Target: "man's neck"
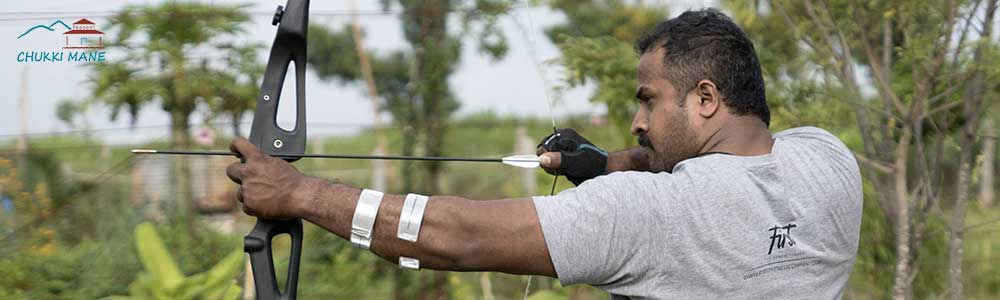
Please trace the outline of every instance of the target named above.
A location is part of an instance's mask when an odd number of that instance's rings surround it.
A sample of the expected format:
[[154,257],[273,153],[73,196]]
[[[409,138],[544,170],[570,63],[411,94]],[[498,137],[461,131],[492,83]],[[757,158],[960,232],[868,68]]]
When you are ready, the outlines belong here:
[[739,156],[750,156],[763,155],[771,153],[773,143],[773,139],[771,133],[764,123],[758,118],[754,116],[739,116],[730,118],[726,123],[711,135],[699,152],[699,154],[711,152],[726,153]]

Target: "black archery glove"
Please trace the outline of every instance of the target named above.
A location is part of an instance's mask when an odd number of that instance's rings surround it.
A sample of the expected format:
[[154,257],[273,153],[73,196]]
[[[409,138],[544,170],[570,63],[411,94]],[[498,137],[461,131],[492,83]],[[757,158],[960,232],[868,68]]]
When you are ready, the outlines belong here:
[[585,181],[606,173],[607,165],[607,152],[596,146],[588,140],[581,136],[572,129],[564,128],[559,130],[543,139],[538,147],[543,149],[547,152],[560,152],[561,156],[561,162],[558,168],[558,173],[564,176],[576,185],[578,185]]

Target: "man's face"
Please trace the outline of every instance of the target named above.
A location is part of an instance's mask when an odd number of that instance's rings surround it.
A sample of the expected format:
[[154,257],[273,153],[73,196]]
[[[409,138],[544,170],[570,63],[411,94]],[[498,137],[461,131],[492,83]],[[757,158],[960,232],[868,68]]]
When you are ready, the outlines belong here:
[[663,64],[664,48],[660,47],[654,51],[649,51],[640,57],[638,69],[638,83],[636,95],[640,105],[633,119],[631,132],[638,137],[639,144],[644,147],[649,157],[650,169],[655,172],[666,171],[671,171],[678,162],[696,156],[702,145],[692,127],[691,119],[696,117],[688,108],[697,105],[697,96],[678,93],[671,82],[664,77],[664,68]]

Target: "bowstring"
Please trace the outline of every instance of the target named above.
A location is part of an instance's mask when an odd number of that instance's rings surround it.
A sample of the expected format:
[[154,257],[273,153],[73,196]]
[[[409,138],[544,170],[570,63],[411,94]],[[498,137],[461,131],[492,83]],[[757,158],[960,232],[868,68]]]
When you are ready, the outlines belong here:
[[[554,106],[552,91],[548,83],[544,66],[539,60],[536,50],[536,43],[531,33],[535,32],[535,28],[533,20],[529,12],[526,17],[527,23],[527,29],[520,21],[521,17],[517,10],[512,10],[513,21],[528,45],[528,54],[541,81],[547,102],[547,106],[554,135],[557,134],[557,126],[555,121]],[[533,275],[528,275],[526,284],[523,295],[522,300],[526,300],[529,295]],[[560,173],[555,172],[549,196],[553,196],[557,185]],[[525,7],[530,8],[530,3],[525,0]]]

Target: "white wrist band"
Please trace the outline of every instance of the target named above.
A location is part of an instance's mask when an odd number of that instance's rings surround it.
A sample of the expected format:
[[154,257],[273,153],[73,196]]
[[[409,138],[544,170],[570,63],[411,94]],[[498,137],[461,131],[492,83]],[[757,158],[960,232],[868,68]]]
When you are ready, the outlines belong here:
[[381,192],[373,190],[363,189],[356,205],[352,221],[352,226],[350,240],[354,245],[364,249],[369,249],[373,233],[373,229],[378,210],[384,194]]
[[400,268],[406,269],[419,270],[420,266],[419,265],[419,260],[417,259],[399,256],[399,264]]
[[399,220],[397,235],[398,238],[412,242],[416,242],[418,238],[422,220],[427,202],[429,198],[428,196],[420,195],[411,193],[406,196]]

